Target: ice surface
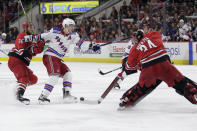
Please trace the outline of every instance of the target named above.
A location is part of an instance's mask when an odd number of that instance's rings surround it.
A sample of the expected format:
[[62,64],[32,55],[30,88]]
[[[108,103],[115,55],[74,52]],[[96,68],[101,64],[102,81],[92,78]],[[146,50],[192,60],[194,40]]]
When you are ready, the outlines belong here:
[[[59,80],[52,93],[50,96],[51,102],[49,105],[38,105],[38,98],[48,77],[45,68],[41,62],[32,62],[30,67],[38,77],[39,79],[37,84],[27,88],[25,95],[25,97],[30,98],[32,104],[28,105],[24,105],[15,101],[14,97],[14,92],[16,81],[14,76],[7,66],[7,61],[0,65],[0,131],[196,131],[197,129],[196,122],[197,124],[197,106],[190,104],[184,97],[177,95],[172,88],[168,88],[166,84],[162,83],[159,87],[142,101],[135,106],[135,107],[125,111],[117,111],[119,99],[125,91],[137,82],[139,73],[131,75],[121,84],[121,90],[112,90],[100,105],[85,105],[80,103],[68,104],[62,103],[62,94],[61,90],[62,86],[62,79]],[[70,62],[66,64],[70,67],[73,74],[73,95],[80,97],[82,96],[88,99],[98,99],[115,77],[118,71],[103,76],[98,73],[98,67],[104,71],[108,71],[121,65],[120,64],[104,63],[78,63]],[[185,75],[197,82],[197,66],[179,66],[175,66]]]

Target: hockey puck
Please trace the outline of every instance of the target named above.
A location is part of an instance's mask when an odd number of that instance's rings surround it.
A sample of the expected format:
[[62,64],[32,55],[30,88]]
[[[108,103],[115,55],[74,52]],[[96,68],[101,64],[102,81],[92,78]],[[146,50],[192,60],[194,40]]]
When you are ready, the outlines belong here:
[[84,97],[80,97],[80,101],[84,101]]

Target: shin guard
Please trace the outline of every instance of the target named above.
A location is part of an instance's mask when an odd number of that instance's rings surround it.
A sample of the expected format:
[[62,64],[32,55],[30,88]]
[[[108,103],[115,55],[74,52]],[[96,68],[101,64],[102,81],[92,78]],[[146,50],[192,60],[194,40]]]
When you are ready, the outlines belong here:
[[175,82],[175,86],[172,87],[176,90],[177,93],[183,96],[189,101],[193,104],[197,104],[197,84],[193,81],[190,79],[186,77],[185,77],[179,82]]
[[155,85],[149,86],[151,87],[146,87],[145,84],[142,88],[138,83],[131,88],[123,94],[122,99],[121,97],[121,101],[119,105],[121,107],[125,107],[132,106],[136,105],[136,104],[150,93],[162,82],[161,80],[157,80]]

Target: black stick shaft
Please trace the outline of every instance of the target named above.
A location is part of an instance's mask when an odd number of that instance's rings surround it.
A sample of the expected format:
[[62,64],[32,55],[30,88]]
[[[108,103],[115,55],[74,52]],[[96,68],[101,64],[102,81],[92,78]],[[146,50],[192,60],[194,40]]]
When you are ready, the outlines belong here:
[[122,41],[131,39],[129,38],[131,37],[127,38],[126,38],[118,40],[113,41],[103,44],[99,45],[101,46],[104,46],[116,43]]
[[120,67],[116,68],[112,70],[105,72],[104,72],[100,70],[99,72],[101,75],[105,75],[117,70],[121,69],[123,67]]

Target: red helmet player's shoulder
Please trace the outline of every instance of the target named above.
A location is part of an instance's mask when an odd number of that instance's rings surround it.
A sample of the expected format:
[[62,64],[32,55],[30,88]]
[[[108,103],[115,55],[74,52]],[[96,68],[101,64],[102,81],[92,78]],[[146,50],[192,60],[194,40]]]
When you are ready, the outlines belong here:
[[17,49],[24,48],[25,48],[23,43],[22,45],[21,43],[22,38],[23,39],[25,35],[28,35],[24,32],[22,32],[18,34],[16,39],[15,46]]

